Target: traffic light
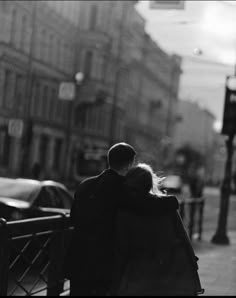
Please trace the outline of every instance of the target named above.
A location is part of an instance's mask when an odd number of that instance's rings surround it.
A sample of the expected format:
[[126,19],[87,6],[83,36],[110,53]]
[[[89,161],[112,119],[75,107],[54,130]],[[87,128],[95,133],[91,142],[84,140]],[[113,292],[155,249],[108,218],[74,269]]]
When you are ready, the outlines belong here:
[[222,134],[227,135],[235,135],[236,133],[236,77],[227,77],[226,83],[225,100],[225,104],[224,117]]

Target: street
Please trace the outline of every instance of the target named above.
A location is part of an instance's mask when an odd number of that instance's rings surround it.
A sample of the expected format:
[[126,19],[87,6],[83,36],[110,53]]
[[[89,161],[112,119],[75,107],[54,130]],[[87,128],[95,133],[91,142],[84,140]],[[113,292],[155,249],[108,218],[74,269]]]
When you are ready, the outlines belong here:
[[220,194],[218,189],[207,188],[205,192],[206,201],[204,217],[203,240],[199,242],[194,241],[194,247],[196,255],[199,257],[199,270],[202,286],[205,290],[205,296],[235,296],[236,292],[236,224],[235,220],[236,210],[236,196],[232,196],[229,213],[228,224],[228,234],[231,244],[228,246],[215,245],[210,242],[216,230],[219,211]]

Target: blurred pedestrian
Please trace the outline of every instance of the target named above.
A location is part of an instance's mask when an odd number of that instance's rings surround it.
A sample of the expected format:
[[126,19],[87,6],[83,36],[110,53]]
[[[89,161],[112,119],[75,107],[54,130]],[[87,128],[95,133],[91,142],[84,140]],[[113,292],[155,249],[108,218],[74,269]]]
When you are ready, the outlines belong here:
[[196,169],[192,169],[190,176],[190,182],[189,184],[191,196],[194,199],[199,199],[203,197],[205,184],[205,169],[202,167],[200,167]]
[[115,248],[115,227],[116,217],[119,209],[132,210],[144,215],[161,212],[171,209],[177,210],[178,206],[178,202],[174,197],[168,200],[160,201],[150,197],[149,201],[142,197],[134,200],[126,191],[125,184],[125,176],[129,170],[133,167],[136,154],[135,150],[129,144],[121,143],[112,147],[108,153],[108,159],[109,169],[105,170],[101,175],[89,179],[83,182],[78,188],[75,195],[75,201],[71,211],[71,222],[75,229],[72,237],[72,241],[66,259],[66,277],[70,279],[71,283],[71,296],[103,296],[109,293],[113,280]]
[[[195,296],[202,292],[201,284],[199,279],[198,270],[197,259],[178,212],[175,210],[170,210],[158,216],[141,216],[129,210],[120,212],[117,220],[116,231],[117,238],[116,247],[116,273],[113,294],[119,296]],[[135,167],[129,171],[126,177],[126,183],[128,191],[133,198],[138,200],[142,197],[147,201],[151,199],[155,196],[156,200],[163,201],[169,199],[159,191],[159,180],[150,167],[142,164]]]

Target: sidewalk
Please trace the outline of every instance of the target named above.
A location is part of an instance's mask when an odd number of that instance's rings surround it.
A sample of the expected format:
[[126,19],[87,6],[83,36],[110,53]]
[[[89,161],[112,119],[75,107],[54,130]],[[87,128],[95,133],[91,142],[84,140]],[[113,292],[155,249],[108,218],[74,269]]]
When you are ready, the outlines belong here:
[[194,247],[196,255],[200,258],[199,263],[199,270],[200,278],[202,286],[205,290],[204,296],[236,296],[236,231],[233,232],[229,232],[228,236],[229,236],[231,244],[228,246],[215,245],[211,243],[211,239],[214,233],[207,232],[204,236],[204,240],[201,242],[194,242]]

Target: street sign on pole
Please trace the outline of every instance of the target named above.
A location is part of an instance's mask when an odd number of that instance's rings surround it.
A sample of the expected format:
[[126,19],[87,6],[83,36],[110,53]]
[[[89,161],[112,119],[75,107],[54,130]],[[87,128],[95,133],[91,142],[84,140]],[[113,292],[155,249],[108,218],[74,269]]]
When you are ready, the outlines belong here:
[[71,101],[75,99],[76,93],[76,87],[75,83],[71,82],[62,82],[59,87],[59,99],[62,100],[66,100]]
[[166,0],[160,1],[156,0],[158,1],[153,0],[155,1],[150,1],[150,8],[153,9],[170,10],[184,10],[185,6],[185,1],[170,1]]
[[22,138],[24,129],[24,124],[22,120],[12,119],[9,122],[8,128],[8,132],[9,136],[17,138]]
[[225,100],[225,104],[224,117],[222,134],[227,135],[235,135],[236,133],[236,77],[227,77],[226,83]]

